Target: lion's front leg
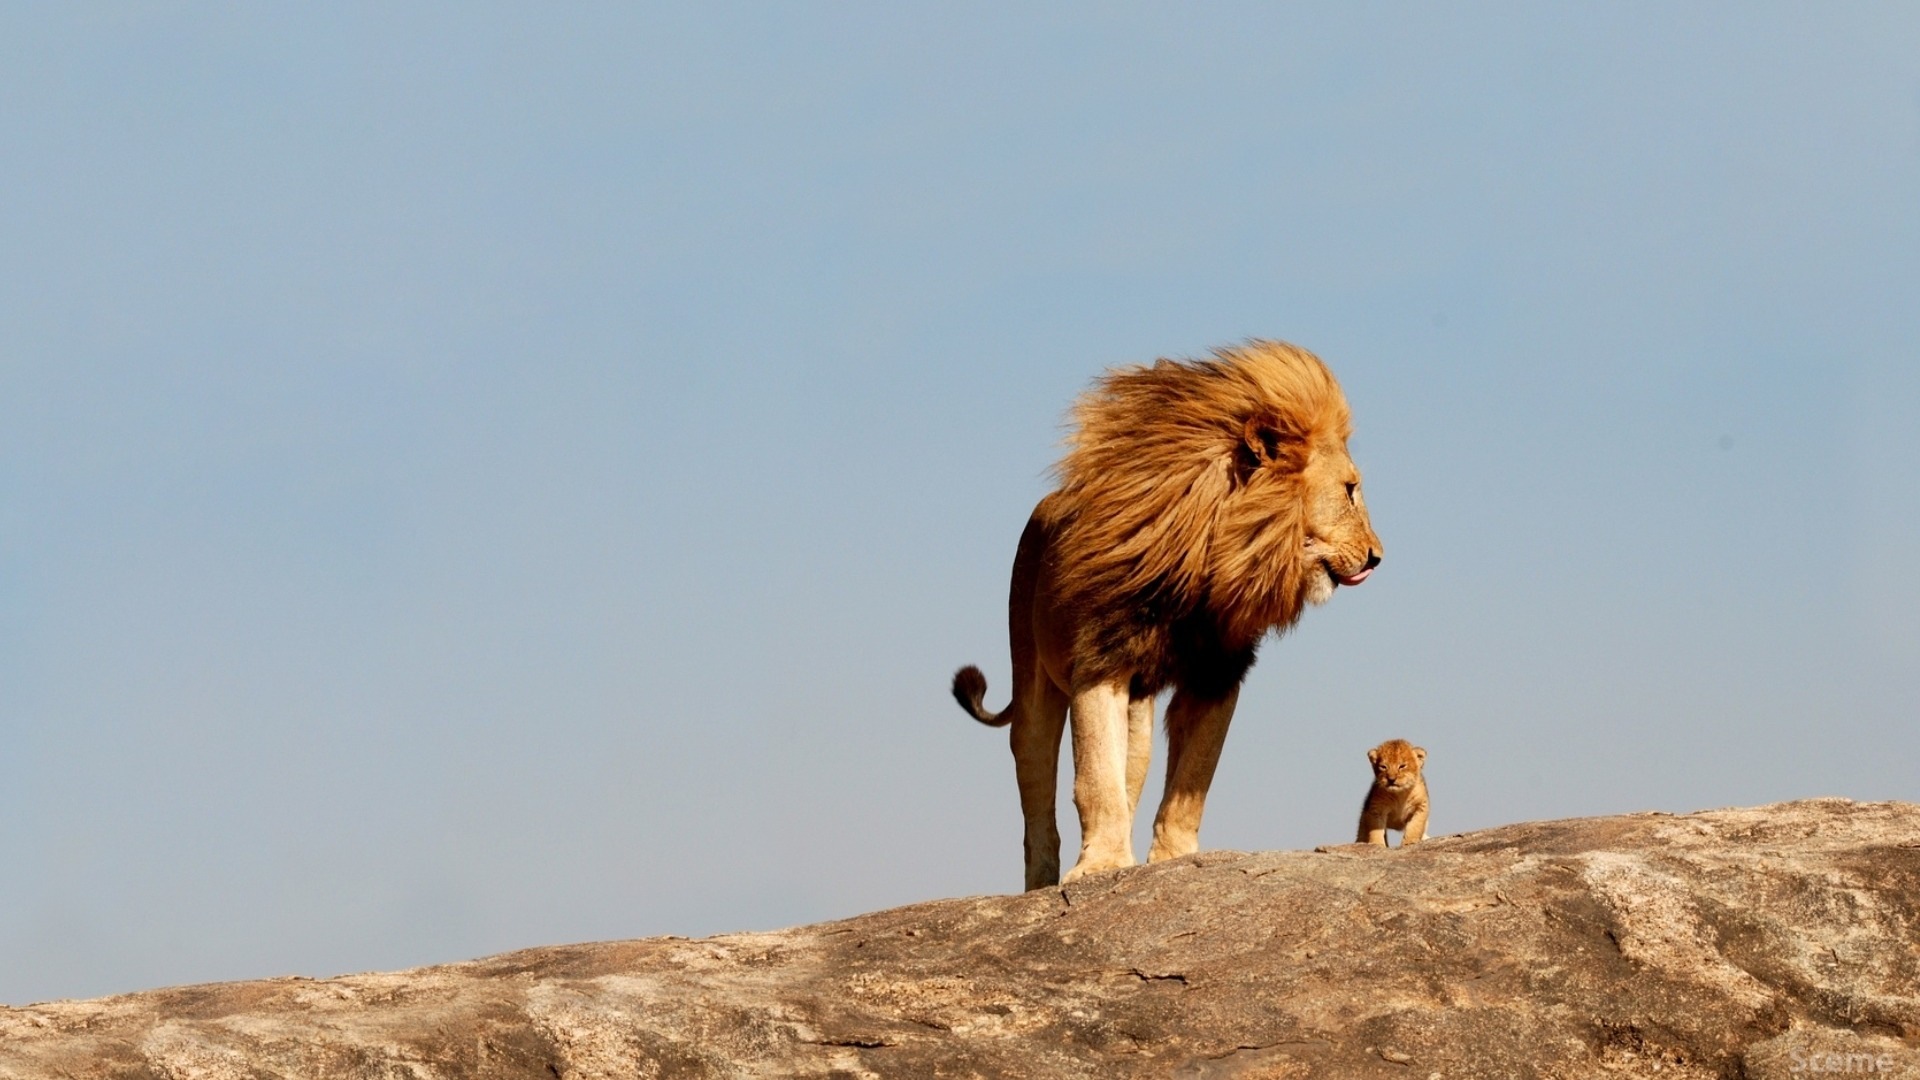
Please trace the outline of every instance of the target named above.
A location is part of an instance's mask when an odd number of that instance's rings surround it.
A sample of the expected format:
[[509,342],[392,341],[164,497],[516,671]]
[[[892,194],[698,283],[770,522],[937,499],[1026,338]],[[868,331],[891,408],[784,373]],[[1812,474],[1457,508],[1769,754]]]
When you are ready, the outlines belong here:
[[1411,815],[1403,831],[1401,847],[1421,842],[1425,839],[1426,824],[1428,819],[1428,809],[1423,803]]
[[1072,696],[1071,723],[1075,772],[1074,799],[1081,823],[1082,841],[1079,859],[1063,880],[1070,882],[1089,873],[1135,865],[1131,844],[1132,815],[1127,784],[1129,741],[1129,711],[1128,678],[1122,677],[1079,690]]
[[1128,816],[1130,822],[1135,817],[1151,759],[1154,700],[1152,696],[1135,697],[1128,704],[1128,739],[1127,770]]
[[1218,700],[1197,699],[1183,690],[1176,693],[1167,710],[1168,752],[1168,772],[1163,799],[1155,820],[1149,862],[1186,855],[1198,849],[1198,835],[1206,798],[1237,701],[1237,689]]

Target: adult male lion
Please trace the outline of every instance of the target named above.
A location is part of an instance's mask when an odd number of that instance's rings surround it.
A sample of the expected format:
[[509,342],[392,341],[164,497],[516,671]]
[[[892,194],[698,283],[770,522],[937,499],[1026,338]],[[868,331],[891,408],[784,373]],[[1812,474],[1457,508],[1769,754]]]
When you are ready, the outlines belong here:
[[1075,803],[1082,826],[1082,850],[1065,880],[1132,864],[1131,826],[1150,757],[1153,697],[1169,685],[1167,780],[1154,826],[1150,862],[1196,851],[1203,807],[1242,682],[1266,633],[1291,627],[1307,603],[1322,603],[1341,585],[1358,585],[1383,556],[1361,498],[1359,473],[1345,449],[1351,422],[1344,395],[1326,366],[1310,352],[1284,343],[1257,340],[1216,351],[1210,359],[1118,368],[1105,373],[1074,406],[1076,429],[1057,468],[1059,487],[1038,504],[1020,540],[1013,569],[1009,613],[1014,692],[1008,708],[996,715],[984,709],[985,676],[971,665],[954,674],[953,695],[975,720],[994,726],[1009,725],[1024,818],[1027,889],[1051,886],[1059,880],[1059,840],[1054,809],[1059,747],[1066,714],[1072,714]]

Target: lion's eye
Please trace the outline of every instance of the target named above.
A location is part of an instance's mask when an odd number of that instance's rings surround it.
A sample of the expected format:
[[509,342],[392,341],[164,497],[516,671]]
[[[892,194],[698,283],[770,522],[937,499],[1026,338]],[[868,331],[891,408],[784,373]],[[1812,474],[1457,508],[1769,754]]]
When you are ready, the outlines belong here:
[[1346,483],[1346,493],[1350,503],[1355,503],[1355,495],[1357,488],[1357,484],[1352,482]]

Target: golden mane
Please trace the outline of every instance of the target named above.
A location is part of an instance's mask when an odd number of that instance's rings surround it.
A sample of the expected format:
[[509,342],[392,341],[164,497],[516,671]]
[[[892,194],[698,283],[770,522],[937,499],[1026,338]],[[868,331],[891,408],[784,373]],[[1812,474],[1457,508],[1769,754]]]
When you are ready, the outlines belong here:
[[1215,349],[1210,359],[1159,362],[1110,370],[1076,402],[1067,453],[1056,467],[1062,522],[1057,551],[1063,593],[1077,608],[1112,619],[1147,610],[1153,620],[1179,619],[1203,610],[1212,615],[1226,643],[1249,649],[1270,629],[1287,628],[1298,618],[1305,601],[1305,485],[1300,474],[1314,446],[1344,447],[1351,421],[1343,393],[1328,368],[1311,352],[1285,343],[1253,339],[1240,346]]

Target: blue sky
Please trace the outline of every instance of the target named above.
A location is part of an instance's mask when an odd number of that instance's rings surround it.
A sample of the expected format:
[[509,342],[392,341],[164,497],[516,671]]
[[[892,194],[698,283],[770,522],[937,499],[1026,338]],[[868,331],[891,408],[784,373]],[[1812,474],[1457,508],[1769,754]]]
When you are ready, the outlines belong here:
[[1019,819],[1004,737],[969,722],[945,695],[953,668],[980,662],[1005,700],[1005,579],[1020,525],[1047,485],[1067,403],[1101,368],[1270,335],[1319,351],[1346,384],[1385,565],[1267,649],[1247,686],[1202,832],[1207,847],[1294,848],[1347,839],[1367,780],[1364,750],[1397,735],[1428,747],[1436,833],[1556,816],[1749,804],[1816,795],[1920,799],[1920,373],[1920,16],[1908,5],[1051,6],[959,9],[425,5],[166,7],[17,5],[0,18],[0,845],[0,1002],[18,1003],[204,980],[401,967],[553,942],[775,927],[1020,884]]

